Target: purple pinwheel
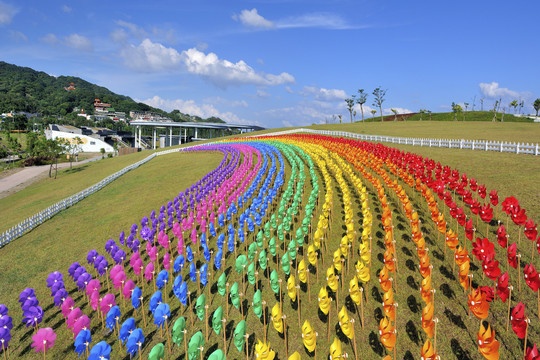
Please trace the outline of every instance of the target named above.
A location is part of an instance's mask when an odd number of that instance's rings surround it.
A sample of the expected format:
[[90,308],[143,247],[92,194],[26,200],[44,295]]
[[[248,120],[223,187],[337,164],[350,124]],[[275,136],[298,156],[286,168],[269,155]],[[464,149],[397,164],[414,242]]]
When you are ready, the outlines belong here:
[[74,308],[67,317],[67,327],[72,330],[77,320],[84,315],[82,311],[79,307],[75,308]]
[[107,260],[105,259],[103,259],[96,268],[96,269],[101,277],[102,276],[105,275],[109,266],[109,264]]
[[41,307],[39,306],[32,306],[23,312],[23,323],[28,327],[30,326],[35,327],[42,322],[43,318],[43,311]]
[[133,224],[131,227],[131,234],[135,235],[137,232],[138,228],[137,224]]
[[97,268],[100,263],[105,260],[105,256],[101,255],[97,255],[94,261],[94,268]]
[[46,281],[47,283],[47,287],[50,288],[56,283],[59,282],[63,282],[63,274],[57,271],[54,272],[49,274],[49,275]]
[[118,322],[121,317],[121,313],[118,305],[112,307],[109,311],[106,316],[106,324],[107,328],[111,330],[111,331],[116,330],[114,329],[118,327]]
[[105,249],[107,253],[111,253],[112,248],[116,245],[114,240],[113,239],[109,239],[106,243],[105,245]]
[[119,241],[121,245],[124,245],[125,235],[124,231],[122,231],[119,236]]
[[9,345],[9,342],[11,339],[10,329],[6,328],[0,327],[0,340],[2,351],[3,349],[4,353]]
[[78,277],[77,282],[78,289],[79,291],[83,291],[85,290],[88,283],[88,282],[92,280],[92,276],[88,273],[84,272],[86,273],[83,273]]
[[92,347],[90,351],[90,356],[89,354],[88,360],[110,360],[111,347],[105,341],[101,341]]
[[0,315],[0,329],[4,328],[8,330],[10,330],[13,328],[12,319],[11,317],[6,314],[4,315]]
[[132,244],[131,248],[133,252],[138,252],[140,247],[140,241],[137,239],[135,239]]
[[19,296],[19,302],[21,303],[21,307],[22,305],[27,299],[31,298],[35,298],[35,290],[31,288],[27,288],[21,292]]
[[142,329],[138,328],[134,330],[133,330],[129,336],[126,343],[127,351],[132,357],[136,356],[138,352],[140,352],[142,345],[143,344],[145,340]]
[[25,301],[21,306],[23,312],[27,310],[31,307],[35,307],[39,305],[39,302],[36,297],[30,297],[25,300]]
[[50,288],[51,292],[51,296],[53,296],[54,297],[59,290],[64,289],[65,289],[65,285],[64,285],[63,281],[59,281],[52,284],[54,285]]
[[135,235],[131,234],[127,237],[126,241],[126,245],[130,248],[131,248],[134,240],[134,236]]
[[6,307],[4,304],[0,304],[0,319],[3,316],[7,315],[8,311],[7,305]]
[[114,254],[112,257],[116,264],[122,264],[126,258],[126,253],[122,249],[118,249]]
[[68,296],[68,293],[66,289],[64,287],[63,289],[59,289],[54,295],[54,300],[53,298],[54,304],[57,308],[58,307],[62,305],[65,300]]
[[69,276],[73,278],[74,276],[75,271],[81,266],[79,263],[80,262],[75,262],[69,267],[68,272]]
[[88,264],[94,264],[95,260],[98,255],[98,253],[96,249],[89,251],[87,255],[87,260]]
[[88,348],[91,342],[91,334],[90,330],[86,329],[88,330],[81,330],[76,337],[75,340],[74,347],[75,345],[75,351],[78,355],[79,358]]
[[74,271],[73,278],[76,283],[81,274],[87,273],[87,272],[85,268],[86,267],[80,266]]
[[117,252],[121,249],[115,244],[114,244],[111,249],[110,252],[111,257],[114,259],[116,252]]
[[44,354],[48,350],[53,347],[56,339],[56,334],[52,328],[42,328],[37,331],[37,333],[32,336],[33,343],[30,345],[35,349],[36,353],[43,352]]
[[119,340],[120,340],[122,344],[127,340],[129,336],[135,329],[135,319],[132,317],[126,320],[121,326],[119,332]]
[[80,332],[84,330],[89,330],[91,327],[91,322],[90,318],[86,315],[81,315],[83,316],[79,317],[73,325],[73,328],[74,340]]

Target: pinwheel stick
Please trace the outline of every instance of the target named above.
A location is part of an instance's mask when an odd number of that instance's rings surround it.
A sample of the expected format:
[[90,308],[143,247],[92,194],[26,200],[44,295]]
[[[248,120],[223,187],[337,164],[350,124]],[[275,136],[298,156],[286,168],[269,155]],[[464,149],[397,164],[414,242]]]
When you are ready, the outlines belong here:
[[229,306],[229,293],[228,289],[229,287],[229,283],[226,283],[226,315],[228,318]]
[[249,334],[248,334],[244,335],[244,336],[246,340],[245,341],[246,360],[249,360],[248,353],[248,347],[249,343],[248,342]]
[[171,354],[171,344],[169,330],[168,323],[168,319],[166,316],[165,320],[167,336],[168,340],[169,354]]
[[143,318],[143,321],[145,329],[146,329],[146,328],[145,311],[143,302],[143,298],[141,296],[141,310]]
[[193,309],[191,303],[191,292],[188,292],[189,307],[190,311],[189,309],[191,324],[193,327]]
[[205,305],[205,321],[206,335],[205,340],[208,341],[208,309],[209,305]]
[[285,344],[286,354],[286,358],[288,358],[288,345],[287,332],[288,334],[286,323],[286,315],[283,315],[283,322],[284,330]]
[[309,273],[309,268],[307,268],[306,271],[307,278],[308,292],[308,297],[310,304],[311,302],[311,297],[310,288],[309,275],[310,271]]
[[[332,306],[329,306],[328,315],[328,327],[327,336],[327,340],[329,343],[330,332],[331,316],[331,310]],[[331,299],[330,300],[331,302]]]
[[279,279],[279,288],[280,304],[280,311],[282,314],[282,291],[281,289],[282,279]]
[[527,325],[526,328],[524,342],[524,346],[523,355],[525,359],[526,353],[527,343],[528,333],[528,329],[530,320],[527,317],[526,320],[525,319]]
[[509,291],[508,304],[507,321],[506,331],[508,332],[509,324],[510,314],[511,302],[511,298],[513,287],[511,286],[509,286]]
[[518,276],[518,288],[521,293],[521,275],[520,273],[521,269],[520,262],[521,258],[521,254],[519,254],[517,255],[518,259],[518,266],[517,270]]
[[434,320],[435,325],[434,328],[434,348],[436,351],[437,335],[437,330],[438,318],[437,318],[435,319]]
[[363,303],[363,291],[364,293],[363,287],[360,287],[361,295],[361,322],[362,330],[364,330],[364,319],[363,312],[364,308]]
[[226,330],[225,322],[226,324],[226,319],[222,319],[221,321],[223,322],[223,334],[224,352],[225,357],[227,353]]
[[355,353],[355,360],[358,360],[357,353],[357,347],[355,333],[354,323],[354,319],[349,320],[351,321],[353,332],[354,351]]
[[184,336],[185,350],[185,357],[187,358],[188,351],[187,336],[187,330],[185,329],[182,331],[184,332]]
[[300,319],[301,314],[301,310],[300,297],[299,298],[300,292],[300,286],[298,285],[296,285],[297,293],[297,294],[298,312],[298,317],[299,327],[301,327],[301,317]]

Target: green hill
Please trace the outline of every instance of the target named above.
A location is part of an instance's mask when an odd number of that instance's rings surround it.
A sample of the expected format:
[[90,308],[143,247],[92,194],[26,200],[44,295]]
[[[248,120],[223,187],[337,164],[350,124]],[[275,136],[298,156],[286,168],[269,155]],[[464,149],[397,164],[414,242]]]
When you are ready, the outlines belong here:
[[[74,108],[83,108],[88,113],[92,113],[94,100],[99,99],[105,103],[110,103],[115,110],[129,114],[129,111],[150,111],[169,117],[173,120],[179,122],[192,121],[225,122],[217,117],[205,119],[195,116],[184,114],[177,110],[168,113],[160,109],[154,108],[142,103],[138,103],[129,97],[117,94],[104,87],[93,84],[78,77],[68,76],[61,76],[55,77],[27,67],[21,67],[4,62],[0,62],[0,114],[12,111],[19,112],[38,113],[43,116],[52,116],[57,115],[64,116],[72,112]],[[74,90],[66,90],[72,82]]]

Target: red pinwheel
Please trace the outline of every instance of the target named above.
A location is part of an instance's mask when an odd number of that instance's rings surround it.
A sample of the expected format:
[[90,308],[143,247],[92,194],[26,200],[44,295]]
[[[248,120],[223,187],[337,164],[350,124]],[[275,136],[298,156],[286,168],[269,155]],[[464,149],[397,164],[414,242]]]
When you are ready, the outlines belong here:
[[470,189],[474,192],[476,192],[478,188],[478,186],[476,180],[474,178],[470,178],[469,182],[470,184]]
[[474,234],[475,230],[476,230],[473,226],[473,221],[474,220],[470,219],[466,222],[465,227],[465,233],[467,238],[471,241],[472,241]]
[[466,222],[466,215],[462,207],[461,207],[457,209],[456,214],[456,219],[460,226],[465,226]]
[[536,238],[538,234],[537,227],[537,223],[536,225],[531,217],[525,224],[525,227],[524,232],[526,237],[531,241],[535,241]]
[[510,318],[513,330],[520,339],[524,339],[527,326],[527,318],[524,313],[525,307],[523,303],[520,301],[512,311],[512,314]]
[[498,229],[497,232],[497,241],[499,245],[503,248],[507,248],[508,236],[505,229],[505,228],[503,224],[501,224]]
[[464,194],[462,199],[465,204],[470,206],[472,204],[473,200],[472,194],[470,192],[466,191]]
[[535,292],[537,292],[540,286],[540,278],[538,273],[535,268],[533,264],[527,265],[525,265],[524,272],[524,278],[527,285]]
[[507,197],[502,203],[502,207],[504,212],[505,211],[509,216],[510,214],[516,206],[519,206],[519,203],[517,199],[512,196],[513,197]]
[[497,284],[497,294],[503,303],[505,303],[509,296],[509,286],[508,288],[509,282],[509,277],[508,272],[503,273],[498,279]]
[[509,265],[515,269],[515,267],[516,269],[518,264],[517,253],[517,245],[518,244],[514,243],[508,247],[507,252],[508,261]]
[[523,209],[518,205],[513,208],[513,209],[510,214],[511,217],[513,221],[516,225],[525,225],[525,224],[527,220],[527,216],[525,213],[525,209]]
[[470,206],[471,210],[471,211],[474,215],[478,215],[480,211],[481,204],[475,199]]
[[487,238],[482,238],[484,239],[477,238],[475,243],[473,243],[473,249],[472,251],[478,260],[482,262],[486,259],[490,258],[494,258],[495,254],[494,248],[494,244],[490,242]]
[[499,199],[498,194],[496,190],[492,190],[489,194],[490,201],[491,203],[494,207],[498,205],[499,201]]
[[32,336],[33,343],[31,345],[37,353],[43,352],[45,357],[46,351],[53,347],[56,339],[56,334],[52,328],[42,328],[37,331],[37,333]]
[[498,278],[501,273],[501,271],[499,267],[499,262],[493,258],[486,258],[483,262],[483,270],[486,276],[490,279],[494,281]]
[[481,206],[479,215],[483,222],[489,223],[492,220],[493,216],[493,209],[491,208],[489,203],[488,203],[483,206]]
[[540,360],[540,354],[535,344],[534,343],[532,348],[528,347],[526,353],[524,360]]
[[485,185],[481,185],[479,186],[478,187],[478,192],[479,196],[483,199],[485,199],[486,195],[486,189]]
[[486,301],[489,302],[493,301],[495,297],[495,291],[493,287],[485,286],[481,286],[483,287],[479,287],[479,290],[482,295],[483,296],[484,296]]

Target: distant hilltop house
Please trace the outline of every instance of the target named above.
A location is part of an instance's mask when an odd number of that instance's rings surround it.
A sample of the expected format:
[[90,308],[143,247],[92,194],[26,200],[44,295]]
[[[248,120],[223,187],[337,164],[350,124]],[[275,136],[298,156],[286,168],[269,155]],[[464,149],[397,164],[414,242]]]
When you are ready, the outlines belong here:
[[69,91],[77,90],[75,89],[77,88],[73,85],[76,85],[72,82],[71,82],[68,87],[64,87],[64,90]]
[[119,112],[115,111],[115,109],[111,107],[111,104],[101,102],[101,99],[95,99],[94,106],[94,116],[96,120],[102,120],[106,118],[109,118],[114,121],[126,121],[126,116],[125,112]]
[[157,113],[150,112],[134,111],[130,111],[130,116],[132,119],[132,121],[141,121],[162,122],[173,122],[173,120],[167,117],[161,115]]

